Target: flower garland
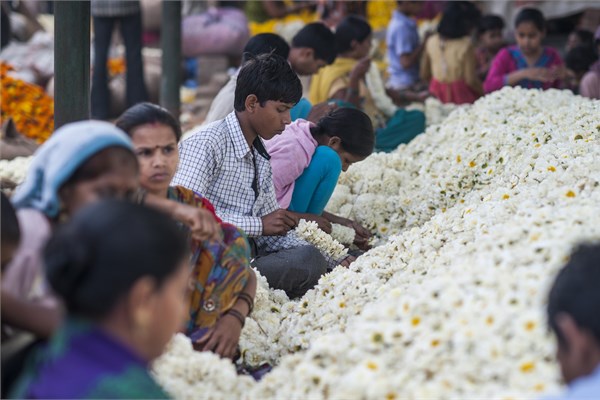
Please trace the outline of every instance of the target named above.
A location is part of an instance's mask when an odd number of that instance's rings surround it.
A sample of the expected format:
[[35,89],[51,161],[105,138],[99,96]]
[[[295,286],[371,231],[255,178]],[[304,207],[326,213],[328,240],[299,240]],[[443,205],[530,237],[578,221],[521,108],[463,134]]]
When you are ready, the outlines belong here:
[[296,234],[301,238],[312,244],[316,247],[323,253],[328,254],[333,260],[341,260],[347,253],[347,248],[328,234],[321,230],[316,222],[301,219],[298,225],[295,229]]

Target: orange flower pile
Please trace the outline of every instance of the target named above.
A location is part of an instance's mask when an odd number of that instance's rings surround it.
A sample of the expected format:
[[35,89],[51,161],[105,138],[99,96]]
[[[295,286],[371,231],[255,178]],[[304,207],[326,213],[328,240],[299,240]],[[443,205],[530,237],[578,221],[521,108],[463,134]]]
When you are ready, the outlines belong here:
[[9,65],[0,61],[0,124],[7,119],[12,118],[16,128],[20,133],[41,143],[48,139],[54,129],[54,102],[52,98],[46,94],[42,87],[11,77],[8,72],[14,69]]

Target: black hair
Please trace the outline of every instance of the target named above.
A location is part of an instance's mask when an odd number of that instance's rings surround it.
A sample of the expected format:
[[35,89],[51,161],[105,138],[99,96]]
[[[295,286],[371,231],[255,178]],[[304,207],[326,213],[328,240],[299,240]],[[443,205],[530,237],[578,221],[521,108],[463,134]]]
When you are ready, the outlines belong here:
[[290,47],[282,37],[273,33],[262,33],[254,36],[247,42],[243,50],[243,57],[242,64],[247,61],[248,56],[257,56],[261,54],[271,53],[276,54],[286,59],[287,59],[289,55]]
[[61,187],[62,188],[74,185],[81,182],[93,180],[105,173],[110,167],[112,162],[116,158],[120,164],[125,164],[132,163],[135,167],[137,172],[139,167],[137,158],[133,151],[127,148],[120,146],[109,146],[96,153],[82,163],[73,173]]
[[48,242],[44,252],[44,258],[48,280],[54,291],[63,299],[69,313],[75,315],[97,320],[107,316],[140,278],[147,277],[154,279],[157,289],[176,271],[188,253],[186,236],[174,221],[166,215],[153,209],[123,201],[108,200],[98,202],[84,208],[58,229]]
[[570,33],[572,33],[576,35],[581,43],[579,44],[582,46],[593,47],[594,45],[594,35],[595,34],[590,31],[582,29],[577,29]]
[[600,320],[597,307],[600,302],[600,244],[585,244],[577,248],[571,255],[570,259],[557,275],[550,291],[547,308],[548,320],[549,325],[556,335],[560,345],[566,345],[565,339],[557,325],[556,318],[558,314],[564,313],[570,316],[580,328],[588,330],[600,345]]
[[15,209],[8,198],[4,193],[0,192],[1,198],[1,222],[0,220],[1,234],[0,239],[5,243],[18,244],[21,237],[21,233],[18,220]]
[[478,29],[478,34],[480,35],[488,31],[497,30],[503,30],[505,27],[505,23],[502,17],[495,15],[485,15],[479,20]]
[[581,45],[577,46],[569,51],[565,58],[565,63],[568,68],[578,73],[583,73],[588,71],[590,67],[598,58],[594,52],[593,46],[588,45]]
[[533,8],[524,8],[516,15],[514,27],[516,28],[522,23],[528,22],[533,23],[536,28],[540,31],[544,32],[546,29],[546,22],[543,14],[540,10]]
[[367,20],[358,16],[350,15],[343,19],[338,25],[336,29],[335,36],[336,48],[339,55],[352,49],[352,41],[362,42],[372,33],[372,29]]
[[441,37],[448,39],[456,39],[468,36],[473,28],[476,27],[481,16],[480,12],[474,4],[468,1],[452,1],[447,3],[438,26],[437,31]]
[[159,123],[169,127],[174,131],[177,143],[182,136],[182,132],[180,124],[167,109],[152,103],[146,102],[139,103],[129,108],[119,117],[115,123],[115,125],[130,136],[132,135],[132,131],[137,127],[146,124]]
[[313,49],[315,54],[315,59],[323,60],[328,64],[332,64],[337,55],[335,44],[335,35],[325,24],[318,22],[306,24],[292,39],[292,47],[297,48],[305,47]]
[[347,152],[354,155],[362,157],[367,157],[373,152],[374,144],[374,132],[371,120],[365,113],[358,109],[347,107],[343,107],[335,110],[324,117],[313,127],[311,127],[311,133],[313,136],[326,135],[331,137],[336,136],[341,139],[341,147]]
[[257,97],[261,107],[268,101],[279,101],[284,103],[295,104],[299,101],[302,95],[302,86],[298,77],[289,64],[287,60],[282,57],[275,54],[270,53],[256,56],[250,56],[249,60],[243,65],[238,74],[235,92],[234,109],[239,112],[244,111],[246,98],[253,94]]

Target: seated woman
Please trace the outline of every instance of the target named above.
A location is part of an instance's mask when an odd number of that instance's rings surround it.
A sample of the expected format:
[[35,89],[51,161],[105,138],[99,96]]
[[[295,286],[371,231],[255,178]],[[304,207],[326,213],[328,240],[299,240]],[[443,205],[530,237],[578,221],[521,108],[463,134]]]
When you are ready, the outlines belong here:
[[278,202],[281,207],[298,213],[300,218],[316,221],[324,231],[331,232],[331,222],[355,228],[355,244],[364,249],[368,247],[369,231],[354,221],[325,212],[325,207],[335,188],[341,171],[346,171],[350,165],[363,160],[373,152],[374,136],[372,124],[368,116],[360,110],[345,107],[337,109],[320,120],[316,125],[308,121],[300,119],[287,126],[283,133],[264,143],[269,153],[273,172],[273,180]]
[[[325,67],[312,77],[309,95],[309,99],[313,105],[331,99],[335,99],[348,102],[363,110],[371,118],[375,131],[375,150],[390,152],[403,143],[407,143],[419,134],[425,130],[425,117],[423,112],[415,110],[407,111],[401,108],[393,108],[389,118],[378,105],[376,96],[385,96],[385,92],[376,95],[372,93],[367,80],[371,61],[368,55],[370,51],[372,34],[371,28],[368,22],[362,18],[354,16],[348,16],[338,26],[335,33],[338,56],[333,64]],[[377,76],[377,81],[382,81],[381,77]]]
[[169,398],[149,374],[148,364],[161,354],[173,334],[179,329],[186,311],[185,297],[189,281],[187,238],[167,215],[145,207],[115,200],[105,200],[84,208],[57,230],[49,241],[44,256],[48,279],[54,291],[64,302],[69,315],[45,348],[35,350],[30,362],[14,387],[11,396],[19,398]]
[[125,111],[115,124],[131,137],[140,166],[140,183],[143,188],[155,196],[165,198],[210,211],[220,227],[218,238],[201,242],[192,240],[194,286],[190,299],[189,316],[185,332],[195,342],[197,349],[210,350],[226,357],[234,356],[245,319],[252,309],[256,290],[256,277],[250,266],[250,251],[246,235],[233,225],[221,222],[215,214],[214,209],[208,200],[191,190],[181,186],[169,187],[170,183],[177,170],[179,159],[177,144],[181,136],[181,129],[178,122],[167,110],[150,103],[140,103]]

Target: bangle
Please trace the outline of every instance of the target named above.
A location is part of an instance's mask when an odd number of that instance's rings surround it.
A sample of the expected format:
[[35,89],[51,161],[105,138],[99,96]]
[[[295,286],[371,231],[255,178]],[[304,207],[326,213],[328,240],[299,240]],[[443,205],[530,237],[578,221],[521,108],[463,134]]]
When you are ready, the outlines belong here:
[[248,294],[243,292],[238,295],[238,300],[242,300],[243,301],[247,304],[249,309],[248,314],[249,316],[252,312],[254,307],[254,301],[252,297]]
[[224,314],[226,315],[230,315],[237,319],[240,323],[242,328],[244,327],[245,323],[245,317],[238,311],[234,309],[230,309]]

